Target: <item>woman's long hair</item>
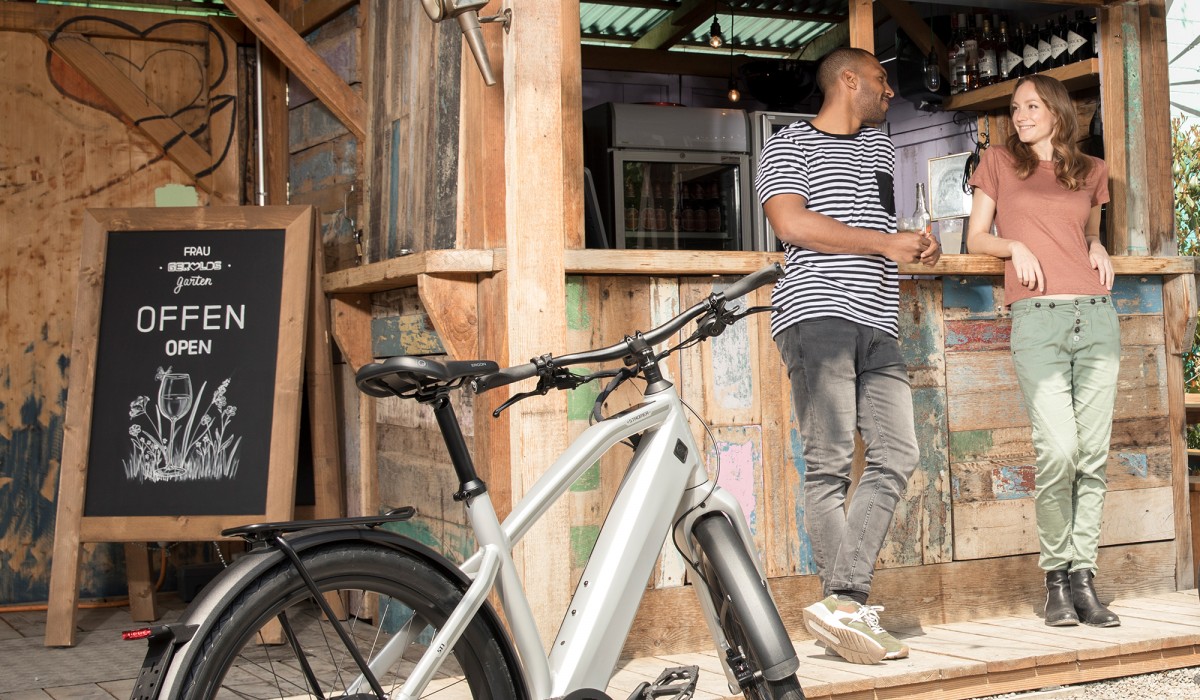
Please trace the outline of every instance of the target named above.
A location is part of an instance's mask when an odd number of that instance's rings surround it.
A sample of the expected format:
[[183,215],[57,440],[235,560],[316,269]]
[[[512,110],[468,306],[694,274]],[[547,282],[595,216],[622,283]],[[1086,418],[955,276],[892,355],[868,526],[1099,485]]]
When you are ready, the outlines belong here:
[[[1070,191],[1077,191],[1083,187],[1093,167],[1093,161],[1081,151],[1077,143],[1079,130],[1073,104],[1065,87],[1056,79],[1038,73],[1019,78],[1013,92],[1026,82],[1032,84],[1039,97],[1054,119],[1051,140],[1056,178],[1062,187]],[[1038,167],[1039,159],[1029,144],[1022,142],[1014,125],[1006,145],[1014,157],[1017,177],[1023,180],[1029,177]]]

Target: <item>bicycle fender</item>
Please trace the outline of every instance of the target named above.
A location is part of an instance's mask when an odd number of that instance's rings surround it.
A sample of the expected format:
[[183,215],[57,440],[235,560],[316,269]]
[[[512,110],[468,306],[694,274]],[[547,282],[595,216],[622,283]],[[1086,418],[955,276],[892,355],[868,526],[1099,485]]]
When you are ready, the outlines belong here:
[[[250,550],[225,569],[204,588],[173,627],[195,625],[195,632],[191,639],[177,649],[159,687],[157,700],[178,700],[183,681],[181,669],[186,669],[197,652],[194,640],[203,639],[215,622],[216,617],[227,602],[237,596],[263,573],[288,560],[284,553],[273,547],[260,547]],[[308,532],[288,538],[288,542],[298,554],[321,547],[353,542],[365,542],[398,550],[417,556],[452,580],[458,582],[460,590],[465,592],[472,582],[452,561],[436,551],[412,539],[390,531],[364,527],[350,527]],[[523,669],[507,632],[491,604],[483,604],[478,613],[492,629],[511,668]],[[520,673],[515,679],[524,697],[528,697],[528,689]]]
[[762,674],[769,680],[780,680],[793,674],[799,669],[799,660],[793,645],[772,598],[765,579],[756,565],[753,552],[726,514],[718,510],[697,518],[691,528],[696,544],[710,561],[725,591],[736,591],[741,594],[731,600],[741,619],[755,622],[743,630],[763,665]]

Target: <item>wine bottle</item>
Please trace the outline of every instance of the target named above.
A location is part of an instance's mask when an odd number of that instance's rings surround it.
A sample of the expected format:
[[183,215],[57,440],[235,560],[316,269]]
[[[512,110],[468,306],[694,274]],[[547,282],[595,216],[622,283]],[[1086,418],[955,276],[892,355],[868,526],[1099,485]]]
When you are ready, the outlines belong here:
[[996,42],[992,33],[992,27],[989,20],[984,20],[981,35],[978,43],[979,61],[979,86],[991,85],[998,81],[999,71]]
[[1039,60],[1038,39],[1039,31],[1038,26],[1035,22],[1028,31],[1022,31],[1022,75],[1030,75],[1038,72]]

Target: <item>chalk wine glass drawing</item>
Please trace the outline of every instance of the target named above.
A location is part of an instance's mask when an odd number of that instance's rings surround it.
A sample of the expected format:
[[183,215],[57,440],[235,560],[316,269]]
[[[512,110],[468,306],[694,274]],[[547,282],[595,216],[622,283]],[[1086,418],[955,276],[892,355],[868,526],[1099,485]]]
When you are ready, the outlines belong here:
[[189,481],[235,477],[239,459],[237,455],[241,438],[228,430],[238,408],[228,403],[227,392],[231,378],[224,379],[205,404],[202,399],[208,382],[202,382],[195,395],[190,374],[159,368],[154,376],[159,385],[156,402],[151,407],[149,395],[139,396],[131,402],[129,411],[131,448],[128,460],[123,460],[127,479],[143,481]]

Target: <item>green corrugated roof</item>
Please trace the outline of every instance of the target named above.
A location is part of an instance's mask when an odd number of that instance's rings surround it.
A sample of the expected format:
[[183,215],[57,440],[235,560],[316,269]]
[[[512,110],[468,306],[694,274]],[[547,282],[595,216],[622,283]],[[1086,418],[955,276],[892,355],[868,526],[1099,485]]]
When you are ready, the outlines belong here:
[[[732,49],[740,53],[789,55],[846,18],[844,0],[747,0],[742,2],[718,3],[716,13],[692,13],[689,23],[694,27],[667,49],[725,53]],[[613,0],[601,1],[580,2],[581,34],[585,44],[631,45],[661,22],[668,20],[673,11],[681,6],[680,0]],[[712,49],[708,44],[709,29],[715,15],[718,20],[727,44],[719,49]]]

